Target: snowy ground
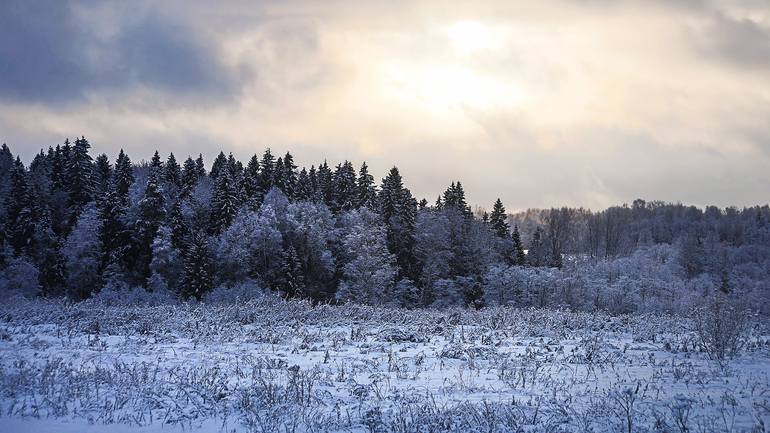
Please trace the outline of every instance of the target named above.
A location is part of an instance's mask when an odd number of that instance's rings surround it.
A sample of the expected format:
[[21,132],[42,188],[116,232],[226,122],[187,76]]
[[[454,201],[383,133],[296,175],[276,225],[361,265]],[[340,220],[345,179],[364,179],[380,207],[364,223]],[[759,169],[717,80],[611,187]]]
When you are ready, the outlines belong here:
[[757,319],[747,348],[724,369],[698,350],[689,319],[662,315],[611,316],[548,310],[489,309],[480,311],[407,311],[354,307],[311,307],[304,303],[266,300],[236,305],[109,306],[90,302],[72,305],[42,300],[0,305],[0,431],[71,432],[281,431],[426,432],[448,431],[605,432],[670,431],[679,432],[770,431],[770,333],[764,319]]

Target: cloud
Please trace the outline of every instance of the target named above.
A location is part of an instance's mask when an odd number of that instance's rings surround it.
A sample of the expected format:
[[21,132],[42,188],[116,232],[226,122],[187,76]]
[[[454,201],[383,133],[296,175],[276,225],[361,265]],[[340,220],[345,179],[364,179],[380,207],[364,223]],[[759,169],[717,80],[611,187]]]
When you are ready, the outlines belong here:
[[[224,98],[237,90],[236,76],[222,64],[216,46],[199,36],[201,32],[167,16],[160,16],[153,11],[131,10],[124,16],[93,16],[76,12],[95,6],[90,3],[70,3],[62,1],[11,0],[0,3],[0,74],[0,97],[23,103],[47,103],[82,102],[94,94],[127,92],[140,88],[180,96],[203,96],[210,99]],[[114,28],[116,32],[109,33],[99,32],[99,28]],[[92,22],[88,18],[98,18],[102,22]]]
[[747,17],[734,18],[721,13],[715,12],[706,24],[697,29],[695,33],[696,43],[702,53],[727,62],[739,68],[759,68],[766,69],[770,68],[770,24],[766,25]]

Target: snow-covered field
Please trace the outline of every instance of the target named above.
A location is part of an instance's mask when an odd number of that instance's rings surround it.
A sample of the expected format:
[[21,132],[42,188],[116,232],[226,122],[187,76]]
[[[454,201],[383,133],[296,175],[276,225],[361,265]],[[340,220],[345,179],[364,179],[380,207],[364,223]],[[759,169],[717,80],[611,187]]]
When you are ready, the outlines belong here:
[[56,432],[174,432],[179,431],[270,432],[337,431],[370,432],[452,431],[599,432],[705,432],[770,431],[770,333],[764,319],[754,319],[748,342],[738,357],[723,367],[700,350],[689,318],[661,315],[616,316],[548,310],[485,309],[481,310],[426,310],[410,311],[354,306],[312,306],[298,301],[263,300],[231,305],[109,306],[91,301],[72,305],[56,301],[22,301],[0,305],[0,431]]

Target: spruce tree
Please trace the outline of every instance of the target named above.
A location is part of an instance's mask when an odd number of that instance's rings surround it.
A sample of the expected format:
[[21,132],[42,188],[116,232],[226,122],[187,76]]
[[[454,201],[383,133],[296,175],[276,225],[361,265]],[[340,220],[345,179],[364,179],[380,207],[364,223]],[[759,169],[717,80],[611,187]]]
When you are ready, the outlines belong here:
[[296,192],[295,193],[295,199],[298,201],[311,201],[314,197],[313,192],[313,188],[310,177],[307,170],[303,167],[298,175]]
[[180,287],[180,294],[183,299],[187,299],[194,298],[199,301],[213,288],[213,281],[211,269],[211,260],[207,237],[202,233],[197,233],[193,235],[184,252],[184,265]]
[[542,238],[542,231],[540,227],[537,227],[533,235],[533,237],[528,250],[527,259],[530,265],[537,267],[547,265],[547,255],[546,246]]
[[274,182],[275,160],[269,148],[268,147],[263,154],[260,164],[261,169],[260,176],[260,189],[265,194],[274,186]]
[[180,197],[188,197],[192,192],[197,184],[200,176],[196,162],[192,158],[188,156],[183,165],[180,180]]
[[131,186],[135,180],[132,163],[128,155],[121,149],[115,164],[115,168],[113,176],[113,182],[115,191],[119,198],[122,205],[127,206],[129,202],[129,191]]
[[237,213],[240,206],[238,191],[229,172],[222,172],[217,176],[212,197],[211,208],[211,233],[218,234],[230,224]]
[[290,200],[294,200],[296,195],[297,185],[298,182],[297,167],[294,163],[294,157],[288,152],[284,155],[283,162],[283,191]]
[[319,166],[316,174],[317,194],[320,200],[330,208],[333,208],[333,174],[326,161]]
[[358,201],[358,191],[356,183],[356,174],[353,166],[350,162],[346,161],[342,164],[337,166],[333,178],[333,196],[331,209],[335,212],[343,212],[355,208]]
[[165,165],[165,170],[164,177],[166,182],[177,187],[181,187],[181,169],[173,153],[170,153]]
[[26,170],[19,157],[17,157],[12,168],[10,176],[10,187],[6,205],[5,226],[6,238],[17,255],[27,251],[31,245],[35,228],[33,210],[32,196],[28,181]]
[[365,207],[371,210],[376,210],[377,206],[377,192],[375,184],[374,177],[369,173],[367,163],[363,162],[358,174],[357,189],[357,198],[356,207]]
[[182,212],[182,205],[181,200],[177,200],[172,208],[169,218],[169,222],[168,224],[171,230],[171,241],[173,246],[178,249],[182,250],[186,242],[189,232],[187,223]]
[[207,173],[205,168],[205,164],[201,153],[198,157],[195,161],[195,164],[198,177],[199,178],[205,177]]
[[154,153],[149,165],[150,171],[150,175],[154,175],[158,177],[158,181],[162,180],[163,166],[164,166],[158,151],[156,150]]
[[404,187],[398,168],[393,167],[383,180],[379,195],[380,213],[386,225],[386,234],[388,250],[395,255],[400,272],[400,277],[405,277],[415,281],[419,272],[414,253],[414,231],[416,212],[416,202],[408,189]]
[[509,226],[507,222],[507,215],[504,207],[499,197],[494,203],[492,212],[489,216],[489,222],[492,228],[496,235],[502,238],[507,238],[509,235]]
[[113,174],[113,169],[106,154],[100,154],[96,159],[94,165],[93,177],[94,191],[98,197],[106,192]]
[[102,259],[102,263],[105,268],[108,263],[112,262],[118,265],[123,265],[125,257],[130,248],[130,234],[125,222],[126,214],[125,206],[114,182],[111,182],[104,197],[99,204],[99,216],[101,220],[101,226],[100,239],[105,253]]
[[157,233],[157,231],[165,218],[165,206],[164,199],[160,182],[159,172],[153,171],[149,177],[145,190],[144,196],[140,201],[138,205],[138,218],[134,225],[135,234],[134,237],[134,247],[132,256],[134,267],[134,275],[141,284],[145,284],[150,275],[149,265],[151,260],[151,245]]
[[74,224],[75,220],[84,206],[92,199],[93,190],[92,175],[92,159],[88,152],[90,148],[90,143],[83,137],[76,140],[68,160],[67,171],[67,182],[71,215],[71,223]]
[[517,225],[515,225],[511,235],[513,246],[513,254],[514,264],[521,266],[526,264],[526,257],[523,246],[521,240],[519,231]]
[[302,267],[302,263],[299,258],[295,249],[293,246],[289,246],[284,252],[282,259],[282,289],[287,297],[293,297],[300,296],[304,293],[305,289],[304,277]]
[[255,153],[250,159],[244,171],[242,184],[243,196],[244,199],[251,209],[257,209],[261,205],[265,191],[261,190],[260,170],[260,165],[258,156]]

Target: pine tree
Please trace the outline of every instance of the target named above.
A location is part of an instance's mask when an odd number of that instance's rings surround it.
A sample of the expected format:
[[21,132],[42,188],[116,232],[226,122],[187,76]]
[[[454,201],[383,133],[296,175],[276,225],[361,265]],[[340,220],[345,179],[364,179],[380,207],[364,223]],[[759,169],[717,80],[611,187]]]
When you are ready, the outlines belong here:
[[115,164],[115,168],[113,176],[113,180],[115,191],[120,199],[122,205],[127,206],[129,202],[129,191],[131,186],[135,180],[133,172],[133,168],[129,156],[121,149]]
[[521,266],[526,264],[526,257],[523,246],[521,240],[519,230],[516,224],[511,235],[513,246],[513,252],[514,264]]
[[165,165],[165,169],[164,178],[166,182],[177,187],[181,187],[181,169],[173,153],[170,153]]
[[207,237],[202,233],[196,233],[192,238],[184,253],[184,267],[179,291],[183,299],[194,298],[199,301],[213,288],[213,280],[211,270],[211,261]]
[[222,172],[217,176],[212,198],[211,207],[211,233],[218,234],[230,224],[237,213],[240,206],[239,197],[237,188],[229,172]]
[[499,197],[495,202],[493,206],[493,210],[489,217],[489,222],[492,228],[496,235],[502,238],[507,238],[509,235],[509,226],[507,222],[507,215],[504,207]]
[[357,193],[358,191],[356,206],[359,207],[365,207],[371,210],[375,210],[377,207],[377,192],[375,184],[374,177],[369,173],[367,164],[364,161],[359,171],[357,186]]

